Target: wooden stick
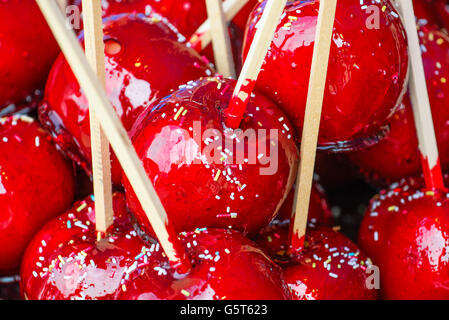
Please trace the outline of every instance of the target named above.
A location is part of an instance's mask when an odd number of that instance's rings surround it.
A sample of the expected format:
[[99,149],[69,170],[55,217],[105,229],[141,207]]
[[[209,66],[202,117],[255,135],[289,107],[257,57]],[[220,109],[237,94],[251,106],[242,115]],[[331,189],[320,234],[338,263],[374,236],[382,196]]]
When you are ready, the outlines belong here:
[[[212,37],[210,19],[207,19],[197,30],[192,36],[189,41],[191,45],[196,51],[200,52],[206,48],[212,41]],[[250,0],[226,0],[223,4],[223,10],[227,21],[231,21],[246,4]]]
[[161,245],[173,267],[180,273],[184,273],[191,269],[190,263],[172,225],[169,221],[165,211],[138,157],[125,129],[109,101],[104,89],[97,79],[89,64],[83,51],[73,31],[66,28],[65,19],[54,1],[42,0],[36,0],[47,21],[67,60],[91,104],[91,108],[94,110],[100,121],[101,125],[113,148],[153,228]]
[[227,109],[225,110],[227,126],[235,129],[238,128],[247,106],[257,78],[273,38],[281,16],[285,7],[287,0],[268,0],[267,2],[257,30],[233,94],[233,96]]
[[[105,233],[113,223],[112,187],[109,143],[102,129],[94,111],[89,106],[91,141],[92,164],[94,188],[95,203],[96,231]],[[104,89],[106,85],[105,72],[102,14],[101,0],[82,0],[83,9],[84,23],[85,49],[86,55],[91,66],[96,73],[98,78]],[[88,103],[91,106],[93,102]]]
[[223,11],[222,0],[206,0],[206,3],[208,15],[208,20],[211,21],[211,29],[213,49],[217,71],[225,77],[229,77],[236,78],[236,74],[228,28],[228,25]]
[[65,14],[65,10],[67,6],[67,0],[57,0],[59,6],[62,12]]
[[403,16],[403,20],[408,37],[409,53],[411,64],[409,87],[410,94],[419,144],[425,181],[428,188],[435,189],[445,189],[440,162],[437,143],[435,133],[427,87],[420,46],[419,38],[417,33],[416,20],[413,7],[412,0],[402,0],[397,2]]
[[337,0],[321,0],[320,4],[312,63],[305,114],[302,136],[301,149],[301,155],[296,186],[293,217],[292,232],[292,249],[297,252],[303,248],[307,224],[308,215],[315,163],[318,138],[327,75],[333,28],[337,3]]

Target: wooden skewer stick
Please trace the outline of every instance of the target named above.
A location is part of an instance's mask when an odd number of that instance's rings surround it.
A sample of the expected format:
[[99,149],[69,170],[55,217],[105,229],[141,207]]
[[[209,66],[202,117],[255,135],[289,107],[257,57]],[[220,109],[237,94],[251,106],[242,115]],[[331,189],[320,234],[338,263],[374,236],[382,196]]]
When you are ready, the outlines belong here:
[[238,128],[242,119],[261,68],[270,46],[280,19],[286,4],[287,0],[268,0],[261,18],[258,24],[258,28],[248,54],[234,91],[233,96],[227,109],[225,110],[227,126],[234,129]]
[[172,225],[169,221],[165,211],[149,179],[121,122],[109,101],[105,91],[93,72],[79,43],[74,32],[65,27],[65,20],[55,1],[43,0],[36,0],[73,72],[77,78],[88,99],[91,103],[90,107],[94,110],[108,139],[116,154],[154,230],[163,249],[172,265],[180,273],[185,273],[189,271],[191,266],[184,249]]
[[[210,19],[207,19],[197,30],[192,36],[189,41],[191,45],[196,51],[200,52],[206,48],[210,44],[212,40],[211,26]],[[227,21],[231,21],[240,10],[246,5],[249,0],[226,0],[223,4],[223,11]]]
[[422,161],[422,165],[426,184],[427,187],[433,189],[445,189],[440,162],[431,109],[427,88],[425,75],[421,53],[421,49],[416,24],[416,20],[413,7],[412,0],[402,0],[397,2],[403,16],[403,20],[408,37],[409,53],[411,63],[409,88],[412,105]]
[[312,187],[319,131],[328,67],[332,36],[336,10],[337,0],[321,0],[320,4],[312,63],[305,114],[302,136],[301,149],[301,157],[296,186],[293,218],[292,239],[292,249],[297,252],[303,248],[306,230],[311,191]]
[[[112,187],[109,143],[101,128],[100,124],[94,111],[90,108],[89,112],[90,119],[91,148],[95,203],[96,229],[99,232],[105,233],[113,223]],[[82,0],[83,7],[85,46],[86,55],[91,66],[96,73],[98,79],[105,89],[106,84],[105,77],[104,47],[103,36],[102,11],[101,0]],[[89,102],[90,107],[94,102]]]
[[232,50],[226,18],[223,11],[222,0],[206,0],[206,3],[208,15],[208,20],[211,21],[211,29],[213,49],[217,71],[225,77],[229,77],[236,78],[235,66],[234,64]]
[[57,0],[59,6],[61,10],[61,11],[65,13],[65,10],[67,6],[67,0]]

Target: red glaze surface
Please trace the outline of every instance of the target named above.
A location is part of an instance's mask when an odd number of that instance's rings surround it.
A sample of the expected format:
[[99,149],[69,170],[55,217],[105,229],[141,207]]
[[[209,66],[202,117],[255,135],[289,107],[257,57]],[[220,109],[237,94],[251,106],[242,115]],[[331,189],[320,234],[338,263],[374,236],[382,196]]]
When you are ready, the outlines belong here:
[[435,0],[433,5],[435,5],[433,9],[437,12],[441,22],[442,26],[443,27],[447,30],[449,30],[449,4],[447,0]]
[[[125,129],[130,130],[137,117],[154,102],[168,94],[182,84],[206,75],[211,75],[212,71],[200,57],[191,49],[187,48],[176,39],[181,36],[164,23],[156,19],[145,19],[133,15],[129,16],[125,15],[117,19],[108,21],[104,29],[106,50],[106,84],[108,96],[124,125]],[[47,83],[45,94],[45,102],[41,105],[39,114],[41,122],[52,134],[57,144],[74,160],[90,173],[91,169],[90,131],[88,106],[86,97],[82,94],[78,83],[62,54],[57,60],[53,67]],[[121,172],[118,162],[113,168],[113,180],[115,184],[120,184]]]
[[38,7],[34,0],[5,0],[0,2],[0,42],[1,46],[0,55],[0,116],[12,113],[21,109],[30,107],[34,96],[40,96],[39,90],[43,88],[47,76],[53,62],[59,52],[59,48]]
[[[325,195],[324,190],[319,183],[314,183],[312,187],[311,197],[310,201],[309,210],[309,214],[308,218],[312,223],[316,223],[330,225],[334,223],[330,207]],[[281,208],[277,217],[277,219],[283,221],[291,218],[295,192],[295,186],[294,186]]]
[[444,3],[445,0],[413,0],[413,4],[414,10],[418,25],[431,25],[434,27],[439,28],[443,27],[441,17],[437,9],[439,7],[439,3]]
[[[341,1],[337,7],[336,18],[330,56],[330,62],[324,102],[319,141],[320,147],[341,150],[363,147],[378,142],[379,133],[385,125],[388,118],[399,104],[404,93],[408,69],[408,61],[406,35],[398,14],[389,1],[370,1],[349,0]],[[319,1],[309,0],[307,1],[290,1],[281,22],[278,27],[272,44],[267,55],[257,82],[258,89],[280,105],[298,128],[302,128],[319,6]],[[254,10],[246,34],[243,53],[245,58],[255,33],[255,27],[261,16],[265,2]],[[361,6],[376,5],[380,11],[380,28],[367,29],[366,25],[369,15]]]
[[[148,15],[152,13],[156,13],[166,17],[185,37],[190,37],[201,25],[207,18],[207,13],[205,1],[201,0],[113,0],[107,0],[103,2],[103,16],[109,16],[124,13],[142,13]],[[258,0],[250,0],[235,17],[233,21],[237,27],[243,30],[246,26],[249,15],[258,2]],[[81,0],[75,1],[80,6]]]
[[371,265],[371,261],[353,242],[337,231],[328,227],[309,225],[306,235],[304,250],[296,256],[292,255],[290,248],[289,233],[290,229],[288,221],[274,224],[259,233],[255,240],[258,245],[279,264],[284,266],[284,275],[288,285],[292,291],[294,299],[301,300],[354,300],[377,299],[378,291],[368,289],[367,280],[370,274],[366,272],[366,268]]
[[124,294],[121,298],[132,299],[197,300],[279,300],[291,300],[291,294],[283,279],[281,269],[276,265],[259,249],[249,240],[236,231],[215,229],[204,230],[181,234],[181,240],[187,247],[187,253],[191,258],[193,268],[187,278],[181,279],[174,279],[172,275],[153,271],[159,265],[161,269],[167,264],[166,259],[161,257],[161,251],[157,252],[152,260],[151,271],[147,279],[141,277],[135,282],[136,286],[146,286],[147,291],[142,293],[132,292]]
[[367,270],[372,264],[371,260],[351,241],[340,233],[329,228],[319,228],[315,229],[309,229],[306,235],[305,249],[296,259],[296,264],[289,266],[284,269],[284,275],[287,283],[292,291],[294,299],[299,300],[374,300],[378,298],[378,291],[367,286],[371,283],[368,278],[370,274]]
[[114,194],[115,226],[111,227],[108,236],[98,241],[95,229],[93,201],[89,198],[77,203],[71,210],[48,223],[33,240],[27,250],[21,272],[21,286],[22,294],[29,299],[121,299],[125,300],[152,299],[286,299],[290,298],[290,294],[282,278],[280,269],[247,239],[235,231],[215,230],[211,229],[181,235],[181,240],[185,244],[194,267],[188,276],[180,278],[174,275],[158,243],[147,244],[138,237],[128,219],[123,194]]
[[17,272],[24,251],[28,243],[38,230],[50,219],[58,215],[71,205],[74,198],[75,189],[73,172],[71,164],[64,159],[52,143],[50,138],[35,120],[25,116],[17,117],[0,118],[0,257],[0,275],[6,275]]
[[[251,99],[241,128],[244,134],[252,134],[248,130],[253,129],[253,139],[244,138],[244,143],[245,159],[237,156],[236,147],[237,143],[232,129],[225,129],[223,111],[228,105],[236,82],[232,80],[220,80],[216,78],[209,78],[196,82],[192,82],[162,101],[139,125],[133,138],[135,148],[172,222],[178,231],[190,231],[200,227],[233,227],[246,233],[252,233],[265,226],[274,218],[292,186],[295,176],[298,158],[298,151],[295,144],[293,131],[286,117],[278,108],[262,95],[256,93]],[[151,228],[128,181],[124,181],[129,207],[136,215],[140,223],[148,232]],[[272,166],[273,172],[261,173],[261,168],[269,167],[266,161],[270,160],[268,153],[274,151]],[[254,133],[259,129],[265,129],[266,135]],[[268,152],[270,141],[275,148]],[[227,147],[232,141],[234,145],[233,150]],[[277,130],[277,136],[267,130]],[[213,150],[220,147],[222,151],[216,150],[216,156]]]
[[[418,175],[422,172],[416,132],[410,100],[407,96],[403,101],[402,105],[390,122],[390,134],[378,144],[367,149],[349,154],[349,158],[362,169],[369,179],[386,184],[414,175]],[[447,107],[449,100],[449,36],[429,25],[420,27],[420,39],[422,47],[426,49],[422,53],[429,95],[436,134],[440,154],[441,164],[445,170],[449,170],[449,111]]]
[[421,189],[422,180],[405,180],[399,184],[395,184],[372,199],[359,231],[359,242],[361,246],[372,258],[374,263],[380,267],[382,296],[386,299],[449,299],[449,194]]
[[[107,17],[118,14],[125,13],[138,13],[150,16],[157,14],[161,15],[167,18],[186,38],[190,38],[207,18],[207,12],[204,0],[107,0],[103,2],[103,15]],[[244,30],[250,14],[252,10],[257,4],[259,0],[250,0],[235,17],[229,28],[235,64],[238,72],[241,68],[241,57]],[[200,53],[205,55],[209,61],[214,62],[214,55],[212,45],[210,45]],[[81,0],[75,1],[81,8]]]

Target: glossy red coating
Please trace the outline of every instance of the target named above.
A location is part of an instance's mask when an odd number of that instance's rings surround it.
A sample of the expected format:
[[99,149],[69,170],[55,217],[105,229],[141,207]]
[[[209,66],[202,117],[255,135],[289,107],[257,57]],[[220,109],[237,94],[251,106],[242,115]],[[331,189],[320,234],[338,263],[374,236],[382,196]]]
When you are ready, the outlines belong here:
[[[333,38],[330,55],[329,68],[323,107],[323,114],[320,128],[319,145],[321,149],[330,149],[338,151],[364,147],[378,141],[389,117],[399,104],[405,91],[408,68],[407,42],[404,28],[398,14],[390,2],[385,0],[375,1],[346,0],[339,2],[337,7]],[[279,24],[257,82],[257,88],[284,109],[301,132],[304,119],[304,115],[319,5],[319,1],[308,0],[306,1],[290,1]],[[246,34],[243,58],[247,55],[266,1],[254,9]],[[368,25],[370,15],[364,8],[374,5],[379,11],[380,20],[379,28]]]
[[[207,14],[206,5],[204,0],[107,0],[103,2],[103,16],[108,17],[123,13],[133,13],[144,14],[151,17],[155,14],[161,15],[176,27],[182,35],[189,39],[207,18]],[[237,71],[241,69],[241,58],[244,30],[250,14],[253,8],[258,4],[258,0],[250,0],[234,18],[230,24],[229,29],[234,59]],[[204,50],[194,45],[193,48],[205,56],[209,61],[214,62],[214,55],[212,45],[207,46]],[[77,0],[75,3],[81,7],[81,0]]]
[[[349,154],[349,158],[372,180],[387,184],[413,175],[417,175],[423,172],[421,164],[415,125],[410,100],[407,95],[404,99],[401,107],[390,121],[390,134],[378,144],[367,149]],[[449,36],[430,25],[420,27],[419,33],[422,48],[426,48],[422,52],[428,90],[436,136],[440,154],[441,164],[444,170],[449,170],[449,111],[447,107],[449,100]]]
[[284,267],[284,275],[288,285],[292,291],[294,299],[301,300],[364,300],[377,299],[379,290],[371,290],[367,284],[371,284],[370,275],[366,270],[371,264],[370,259],[350,240],[336,230],[329,227],[310,224],[306,233],[304,250],[296,255],[291,252],[289,239],[290,227],[288,221],[273,224],[259,233],[255,240],[260,247],[279,264]]
[[158,243],[144,243],[129,222],[123,194],[114,194],[115,225],[111,227],[107,236],[98,241],[96,233],[93,201],[89,198],[75,204],[72,209],[47,224],[34,239],[27,250],[21,272],[21,294],[28,299],[55,300],[80,299],[129,300],[184,299],[290,299],[290,293],[282,278],[280,269],[247,239],[235,231],[221,230],[204,230],[181,235],[181,240],[186,247],[194,267],[188,275],[181,277],[173,273]]
[[30,109],[35,96],[40,96],[50,69],[59,52],[59,48],[38,7],[34,0],[2,0],[0,4],[0,42],[1,46],[0,55],[0,117],[24,109]]
[[[449,30],[449,8],[447,0],[434,0],[433,3],[433,9],[438,15],[440,19],[441,26],[447,30]],[[426,1],[430,1],[432,0],[428,0]]]
[[[168,94],[180,85],[203,76],[212,75],[212,71],[199,55],[178,41],[178,34],[162,21],[155,19],[149,19],[138,17],[134,15],[125,15],[106,22],[104,30],[105,37],[106,91],[126,130],[130,130],[137,117],[154,102]],[[42,123],[52,134],[57,144],[75,161],[79,164],[90,174],[91,169],[90,126],[87,100],[64,57],[60,55],[53,67],[48,80],[45,92],[45,102],[39,107],[39,116]],[[121,170],[117,162],[113,167],[113,180],[116,185],[120,185],[121,175]]]
[[51,141],[50,137],[33,119],[26,116],[13,116],[15,117],[0,118],[0,271],[0,275],[8,275],[17,272],[24,250],[31,239],[46,222],[59,214],[72,204],[74,199],[75,185],[72,165],[61,155]]
[[330,228],[321,227],[316,229],[309,229],[306,234],[305,248],[296,259],[296,264],[284,268],[284,275],[287,283],[292,291],[294,299],[299,300],[374,300],[378,298],[378,290],[371,286],[371,280],[369,279],[372,262],[353,242],[340,233]]
[[[206,78],[189,84],[165,99],[135,127],[139,128],[133,136],[133,143],[172,223],[178,231],[188,231],[203,227],[232,227],[247,233],[252,233],[265,226],[274,218],[292,186],[295,178],[298,160],[298,151],[295,143],[293,129],[283,113],[265,97],[256,92],[251,98],[245,117],[239,130],[234,131],[224,126],[224,111],[230,100],[237,81],[214,78]],[[124,183],[129,207],[144,228],[150,232],[151,228],[129,183],[126,179]],[[245,155],[237,151],[244,149]]]
[[437,28],[442,28],[443,26],[441,16],[439,11],[440,3],[443,3],[447,0],[414,0],[413,3],[414,10],[418,25],[431,25]]
[[422,180],[413,179],[394,184],[373,198],[362,222],[359,232],[359,244],[380,268],[382,297],[386,299],[449,299],[449,194],[422,189],[423,184]]
[[[103,3],[103,16],[109,16],[124,13],[142,13],[148,15],[155,13],[159,14],[167,18],[184,36],[189,37],[196,31],[207,18],[206,2],[203,0],[118,0],[105,0]],[[233,21],[240,29],[244,29],[246,25],[249,16],[252,10],[258,2],[258,0],[250,0],[235,17]],[[76,0],[75,3],[81,6],[81,0]]]

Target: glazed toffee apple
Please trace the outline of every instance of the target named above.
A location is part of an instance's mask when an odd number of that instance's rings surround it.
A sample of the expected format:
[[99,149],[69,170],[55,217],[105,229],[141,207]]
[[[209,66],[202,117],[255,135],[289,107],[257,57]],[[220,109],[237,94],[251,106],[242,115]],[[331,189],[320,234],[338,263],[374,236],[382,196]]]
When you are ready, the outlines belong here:
[[[192,38],[190,44],[199,52],[205,55],[209,61],[214,61],[214,55],[212,45],[210,45],[204,50],[201,49],[201,44],[198,40],[198,36],[192,36],[195,32],[207,18],[206,1],[204,0],[126,0],[108,0],[103,2],[103,16],[108,17],[123,13],[136,13],[143,14],[150,17],[156,14],[160,14],[176,27],[182,35],[188,38]],[[248,18],[254,7],[258,4],[258,0],[249,0],[248,2],[233,19],[229,26],[229,29],[235,64],[239,70],[241,67],[241,56],[244,32]],[[81,7],[81,0],[75,2]]]
[[76,204],[69,211],[49,222],[36,236],[27,249],[21,271],[21,290],[24,297],[30,299],[121,299],[126,300],[147,299],[220,299],[290,299],[290,293],[282,278],[281,271],[261,250],[256,248],[252,242],[233,230],[205,229],[194,232],[181,234],[180,239],[185,246],[193,267],[189,274],[181,276],[174,273],[158,242],[147,244],[138,237],[128,219],[124,196],[120,194],[114,194],[114,215],[115,223],[110,229],[107,236],[99,239],[95,230],[94,211],[94,203],[90,197]]
[[[298,154],[291,125],[284,114],[271,102],[256,91],[251,97],[246,114],[238,130],[226,129],[224,111],[230,102],[236,81],[216,78],[206,78],[188,84],[165,99],[138,123],[132,139],[136,150],[159,196],[170,219],[178,231],[188,231],[203,227],[233,227],[246,233],[252,233],[266,225],[274,218],[291,188],[296,174]],[[150,224],[125,176],[124,181],[129,207],[146,231],[151,231]]]
[[374,262],[380,269],[381,288],[383,299],[449,299],[449,231],[449,195],[444,191],[434,191],[425,189],[421,180],[408,179],[393,185],[372,199],[370,206],[361,225],[359,233],[359,242],[361,246],[372,258]]
[[374,273],[371,260],[350,240],[333,228],[322,226],[309,226],[306,235],[305,246],[302,251],[295,254],[291,252],[289,244],[289,223],[273,224],[260,232],[256,239],[259,246],[277,262],[283,266],[285,279],[293,294],[294,299],[301,300],[356,300],[377,299],[379,293],[375,288],[377,280],[372,277]]
[[[330,55],[330,62],[324,99],[322,120],[320,129],[319,144],[321,148],[339,150],[365,146],[377,142],[379,133],[386,124],[386,121],[401,101],[406,85],[408,69],[407,39],[399,16],[390,2],[385,0],[373,1],[346,0],[338,2]],[[309,0],[307,1],[290,1],[275,34],[274,39],[263,65],[256,86],[264,94],[282,107],[300,131],[303,123],[319,5],[319,1]],[[247,29],[243,57],[247,55],[266,2],[262,2],[253,12]],[[370,26],[370,14],[365,8],[375,6],[379,13],[379,25]]]
[[58,46],[39,9],[34,0],[6,0],[0,2],[0,41],[1,45],[0,56],[0,117],[23,109],[32,107],[34,100],[38,97],[45,84],[45,80],[59,51]]
[[72,165],[63,157],[52,143],[51,139],[39,125],[31,118],[25,116],[0,118],[0,244],[0,275],[8,275],[17,272],[22,255],[28,243],[37,231],[50,219],[61,213],[73,202],[75,189]]
[[[393,117],[390,123],[391,130],[388,136],[378,144],[364,150],[350,154],[350,159],[361,168],[364,173],[372,180],[390,183],[414,175],[418,175],[421,171],[420,154],[418,148],[418,143],[412,109],[409,98],[405,97],[401,107]],[[449,102],[449,36],[430,25],[419,25],[419,34],[426,77],[427,87],[429,95],[437,140],[440,154],[441,164],[445,170],[449,169],[449,112],[447,106]]]
[[[106,22],[104,29],[105,38],[106,90],[109,98],[127,130],[131,129],[137,117],[154,102],[168,94],[180,85],[203,76],[212,75],[212,71],[204,61],[194,51],[178,41],[182,36],[161,20],[154,17],[150,19],[140,17],[133,15],[122,15]],[[39,115],[41,122],[52,134],[57,144],[74,160],[90,173],[91,169],[90,130],[89,113],[87,99],[83,93],[65,58],[61,55],[54,64],[48,80],[45,92],[45,102],[40,106]],[[120,184],[121,172],[118,162],[113,161],[113,179],[116,184]]]
[[[155,13],[159,14],[167,18],[184,36],[189,37],[196,31],[207,18],[206,2],[202,0],[117,0],[107,0],[103,2],[103,15],[106,17],[123,13],[141,13],[149,16]],[[233,21],[237,27],[243,30],[246,26],[247,21],[252,9],[258,4],[258,0],[250,0],[235,17]],[[81,7],[81,0],[78,0],[74,2]]]

